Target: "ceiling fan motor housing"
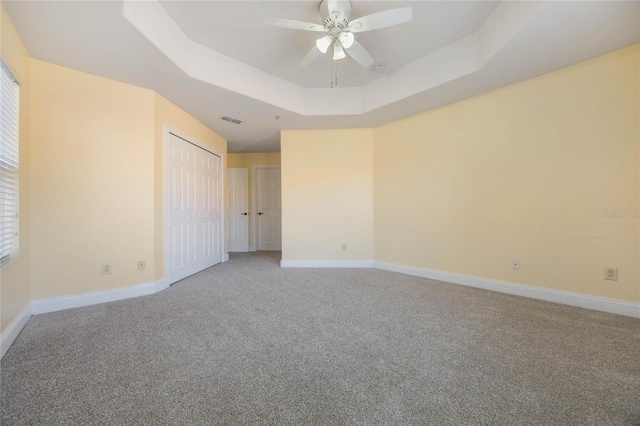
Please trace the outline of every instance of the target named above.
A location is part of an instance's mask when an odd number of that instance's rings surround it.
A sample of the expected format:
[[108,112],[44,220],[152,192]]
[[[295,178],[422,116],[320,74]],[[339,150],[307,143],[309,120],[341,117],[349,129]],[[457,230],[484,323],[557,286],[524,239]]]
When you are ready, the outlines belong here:
[[[329,31],[334,36],[347,29],[348,24],[351,11],[351,0],[337,0],[335,1],[321,0],[319,6],[319,11],[323,19],[323,24]],[[334,4],[339,5],[341,11],[329,10],[329,7]],[[335,12],[339,13],[342,16],[334,16]]]

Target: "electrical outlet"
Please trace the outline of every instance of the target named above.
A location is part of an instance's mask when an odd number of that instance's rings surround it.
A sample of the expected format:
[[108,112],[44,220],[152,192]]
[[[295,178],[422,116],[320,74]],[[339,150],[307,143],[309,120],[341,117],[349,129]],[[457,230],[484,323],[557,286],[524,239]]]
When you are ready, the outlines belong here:
[[605,267],[604,270],[604,279],[607,280],[617,281],[618,279],[618,272],[617,268]]
[[137,267],[138,271],[144,271],[146,268],[146,261],[142,260],[141,260],[137,262]]
[[512,260],[512,269],[515,270],[519,270],[520,268],[520,263],[519,259],[516,259]]
[[112,272],[112,265],[109,263],[105,264],[102,264],[102,274],[104,275],[113,273]]
[[342,251],[347,251],[347,246],[344,242],[342,245]]

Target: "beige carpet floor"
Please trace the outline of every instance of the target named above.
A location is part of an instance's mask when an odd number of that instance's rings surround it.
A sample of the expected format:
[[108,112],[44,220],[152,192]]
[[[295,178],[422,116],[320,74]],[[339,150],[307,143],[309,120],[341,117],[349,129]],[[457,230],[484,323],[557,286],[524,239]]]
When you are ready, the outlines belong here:
[[640,425],[640,324],[639,320],[370,269],[279,269],[279,253],[231,254],[231,260],[182,281],[154,295],[32,317],[0,364],[1,425],[214,425],[267,424],[278,425]]

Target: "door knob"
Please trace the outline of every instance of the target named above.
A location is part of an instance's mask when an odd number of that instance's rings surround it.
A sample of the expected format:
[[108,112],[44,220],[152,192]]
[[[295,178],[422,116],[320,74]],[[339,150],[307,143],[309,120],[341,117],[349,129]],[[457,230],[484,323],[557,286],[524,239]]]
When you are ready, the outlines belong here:
[[263,212],[259,212],[258,215],[263,215]]
[[248,213],[244,212],[245,213],[240,213],[243,215],[248,215]]

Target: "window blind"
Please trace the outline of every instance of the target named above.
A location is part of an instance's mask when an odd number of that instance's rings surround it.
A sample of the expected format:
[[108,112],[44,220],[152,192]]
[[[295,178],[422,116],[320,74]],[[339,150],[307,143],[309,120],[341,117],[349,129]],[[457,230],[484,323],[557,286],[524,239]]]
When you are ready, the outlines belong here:
[[0,261],[4,264],[17,257],[19,253],[19,142],[18,136],[19,128],[19,85],[9,69],[0,61],[1,70],[0,91]]

